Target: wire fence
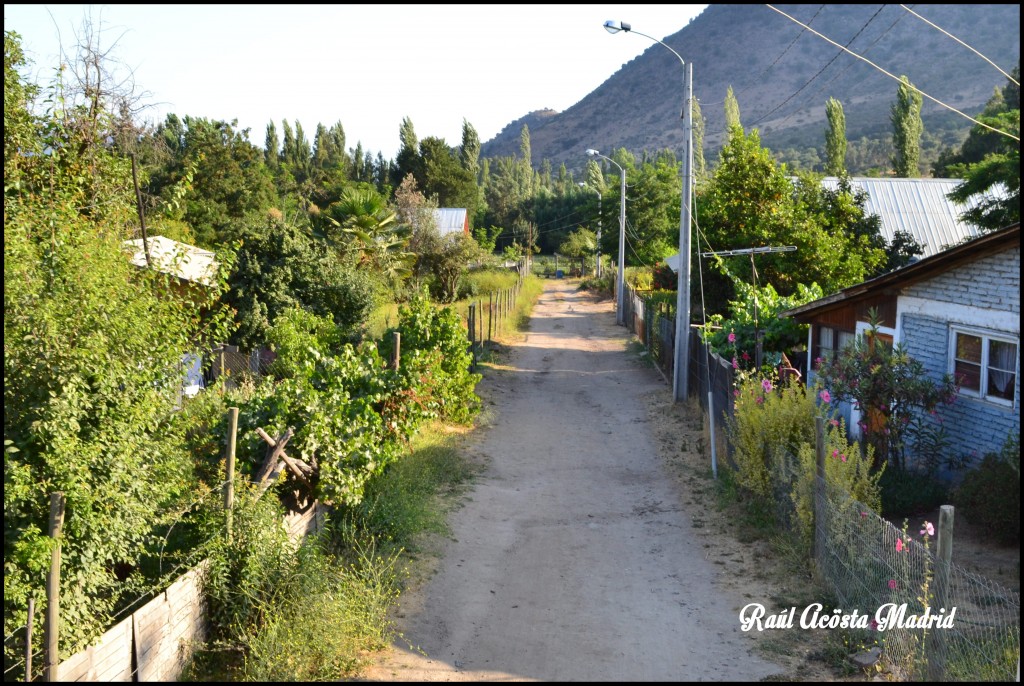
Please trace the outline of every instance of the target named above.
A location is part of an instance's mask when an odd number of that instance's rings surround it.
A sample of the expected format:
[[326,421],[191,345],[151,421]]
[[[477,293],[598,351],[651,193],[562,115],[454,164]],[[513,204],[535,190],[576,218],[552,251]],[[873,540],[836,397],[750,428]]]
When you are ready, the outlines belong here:
[[[953,539],[953,507],[943,507],[949,518],[929,525],[930,529],[909,532],[896,526],[839,487],[816,476],[813,540],[814,568],[821,583],[832,593],[843,616],[857,610],[865,626],[859,627],[864,647],[878,646],[883,667],[893,679],[901,681],[1015,681],[1020,651],[1020,594],[950,562]],[[799,475],[798,459],[785,453],[778,460],[771,482],[777,526],[795,536],[799,526],[793,495]]]
[[[948,535],[947,548],[952,550],[953,508],[946,506],[950,521],[938,524],[935,531],[903,531],[840,488],[816,476],[813,546],[816,573],[846,614],[854,610],[869,617],[863,633],[864,643],[877,645],[890,676],[898,680],[959,681],[1018,681],[1020,646],[1020,592],[1009,590],[938,555],[938,535]],[[726,426],[734,411],[734,372],[731,362],[713,353],[692,330],[688,366],[690,395],[697,395],[703,410],[711,415],[720,452],[734,469]],[[625,326],[640,339],[658,368],[671,380],[674,355],[675,320],[671,307],[652,306],[646,295],[627,286],[623,311]],[[797,457],[780,455],[772,477],[772,500],[777,527],[796,536],[800,525],[793,495],[799,474]]]

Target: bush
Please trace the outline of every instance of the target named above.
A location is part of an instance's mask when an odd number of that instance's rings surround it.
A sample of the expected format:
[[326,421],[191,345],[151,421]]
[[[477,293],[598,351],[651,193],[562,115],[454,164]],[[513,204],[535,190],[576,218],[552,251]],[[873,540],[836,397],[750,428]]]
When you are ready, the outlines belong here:
[[[871,447],[862,457],[860,445],[848,441],[844,424],[829,417],[826,431],[825,470],[826,481],[830,489],[835,488],[840,492],[847,493],[876,513],[881,511],[881,493],[880,480],[886,469],[872,473],[873,456]],[[801,444],[798,454],[799,470],[791,493],[801,538],[809,546],[812,540],[814,517],[814,488],[816,473],[816,451],[813,444]]]
[[1002,543],[1019,545],[1020,533],[1020,484],[1019,461],[1019,436],[1011,437],[1001,452],[987,454],[977,467],[968,472],[960,486],[954,491],[953,500],[956,506],[962,509],[969,522],[982,528],[986,533]]
[[940,506],[949,502],[949,492],[947,486],[929,474],[914,469],[900,470],[894,468],[885,470],[880,481],[883,516],[889,519],[911,516],[931,511]]
[[792,381],[776,389],[772,380],[754,375],[740,380],[735,392],[734,414],[727,419],[727,428],[738,467],[737,481],[744,489],[765,498],[772,497],[771,475],[778,456],[775,451],[786,451],[797,455],[801,444],[815,445],[815,421],[818,411],[814,396],[805,392],[804,388]]

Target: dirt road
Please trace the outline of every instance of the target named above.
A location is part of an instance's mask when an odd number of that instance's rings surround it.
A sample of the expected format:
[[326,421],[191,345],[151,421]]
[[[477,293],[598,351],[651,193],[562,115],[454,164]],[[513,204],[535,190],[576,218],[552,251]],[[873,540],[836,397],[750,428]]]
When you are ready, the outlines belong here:
[[[698,539],[691,526],[694,513],[686,510],[656,450],[644,398],[666,382],[627,351],[628,333],[615,324],[614,304],[577,289],[573,282],[550,280],[535,309],[527,339],[516,345],[502,368],[489,370],[478,391],[495,413],[490,425],[469,438],[467,449],[484,459],[486,466],[463,507],[452,514],[452,533],[432,578],[402,601],[404,642],[365,675],[368,680],[449,681],[512,680],[603,681],[628,680],[755,681],[783,670],[753,654],[754,640],[738,630],[737,609],[745,601],[713,583],[721,568],[709,563],[706,542]],[[404,648],[406,642],[419,647],[425,655]]]

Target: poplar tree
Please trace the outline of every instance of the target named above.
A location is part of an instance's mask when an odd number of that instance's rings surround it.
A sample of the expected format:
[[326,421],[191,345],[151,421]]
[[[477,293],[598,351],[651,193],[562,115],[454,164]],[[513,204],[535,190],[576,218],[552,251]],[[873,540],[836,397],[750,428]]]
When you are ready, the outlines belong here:
[[706,167],[706,163],[703,152],[703,145],[706,123],[701,111],[698,100],[695,97],[692,101],[692,133],[693,155],[693,167],[692,172],[695,179],[700,180],[704,179],[707,171]]
[[408,174],[413,174],[419,188],[423,188],[424,182],[419,144],[412,121],[409,117],[404,117],[400,126],[400,140],[401,146],[395,160],[391,179],[393,187],[398,187]]
[[897,101],[892,105],[890,118],[893,125],[893,140],[894,154],[891,159],[896,177],[915,178],[919,176],[920,141],[923,131],[923,125],[921,117],[922,99],[921,93],[913,87],[908,78],[904,74],[897,92]]
[[840,101],[831,97],[827,102],[826,109],[828,128],[826,136],[826,160],[825,171],[827,175],[839,177],[846,175],[846,166],[845,162],[847,145],[846,130],[844,110]]
[[274,121],[270,121],[266,128],[265,147],[264,156],[266,165],[273,170],[278,169],[279,160],[278,158],[280,145]]
[[742,127],[738,102],[731,86],[728,86],[724,104],[724,110],[727,138],[731,136],[734,128],[739,128],[742,133]]

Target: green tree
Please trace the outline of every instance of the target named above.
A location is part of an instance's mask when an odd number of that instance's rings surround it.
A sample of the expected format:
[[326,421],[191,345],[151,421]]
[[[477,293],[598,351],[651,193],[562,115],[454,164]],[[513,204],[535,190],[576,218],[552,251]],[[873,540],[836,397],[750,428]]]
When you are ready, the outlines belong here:
[[558,254],[571,259],[579,260],[580,273],[587,274],[587,263],[593,264],[596,248],[596,234],[592,231],[583,228],[572,231],[558,247]]
[[734,94],[732,87],[728,86],[724,104],[725,122],[725,127],[728,135],[732,137],[734,129],[739,129],[742,133],[742,126],[738,101]]
[[212,288],[178,289],[160,272],[136,268],[129,260],[122,242],[134,232],[136,216],[130,161],[107,142],[107,133],[121,114],[111,107],[117,102],[100,93],[82,102],[69,97],[59,79],[46,94],[49,102],[64,104],[33,117],[34,91],[17,72],[25,64],[17,36],[5,31],[4,280],[4,521],[4,634],[12,634],[25,622],[28,597],[35,594],[38,618],[43,610],[41,593],[52,550],[47,533],[50,493],[63,492],[66,502],[62,545],[61,654],[70,655],[105,630],[123,594],[139,590],[138,580],[120,580],[114,569],[135,567],[151,551],[155,532],[174,519],[173,510],[192,498],[192,459],[186,448],[184,420],[174,411],[180,387],[182,355],[203,348],[226,333],[218,316],[219,281]]
[[[961,216],[962,220],[976,225],[986,230],[996,230],[1020,221],[1020,113],[1019,108],[991,118],[979,118],[985,123],[1015,136],[1018,141],[1003,135],[1001,150],[988,155],[981,161],[967,166],[964,172],[965,179],[948,196],[955,201],[969,207]],[[971,198],[977,202],[973,207],[968,204]]]
[[401,144],[392,171],[392,185],[397,188],[407,175],[412,174],[421,189],[424,184],[423,173],[419,142],[414,129],[413,123],[409,117],[404,117],[399,130]]
[[170,200],[183,180],[191,175],[190,189],[183,201],[185,210],[181,218],[191,226],[198,245],[207,248],[229,245],[237,239],[245,221],[265,213],[276,201],[271,174],[263,163],[263,152],[248,141],[248,130],[237,131],[235,122],[216,121],[186,116],[183,120],[170,113],[150,136],[149,144],[166,146],[170,159],[165,166],[151,170],[148,188],[149,192],[165,200]]
[[354,259],[345,260],[323,242],[312,238],[299,228],[278,218],[268,218],[258,222],[251,222],[243,234],[236,265],[231,274],[225,301],[236,311],[237,331],[232,341],[244,349],[252,349],[264,344],[269,330],[279,316],[290,309],[297,307],[320,316],[330,315],[344,337],[355,337],[374,303],[376,287],[369,273],[357,269]]
[[280,144],[278,138],[275,123],[272,121],[267,124],[266,130],[264,156],[265,164],[272,170],[276,170],[279,165]]
[[840,177],[846,175],[846,156],[847,142],[845,116],[842,103],[833,97],[827,101],[826,108],[828,127],[826,135],[826,158],[825,171],[826,175]]
[[460,162],[456,151],[452,150],[442,138],[429,137],[422,140],[420,144],[420,153],[423,171],[422,190],[425,195],[435,198],[439,207],[459,207],[466,208],[472,217],[478,197],[478,191],[474,175]]
[[897,92],[897,98],[891,107],[890,119],[893,127],[892,141],[894,150],[891,160],[896,177],[915,178],[919,176],[920,143],[923,130],[923,125],[921,117],[922,97],[920,93],[910,82],[906,76],[901,76],[901,82]]

